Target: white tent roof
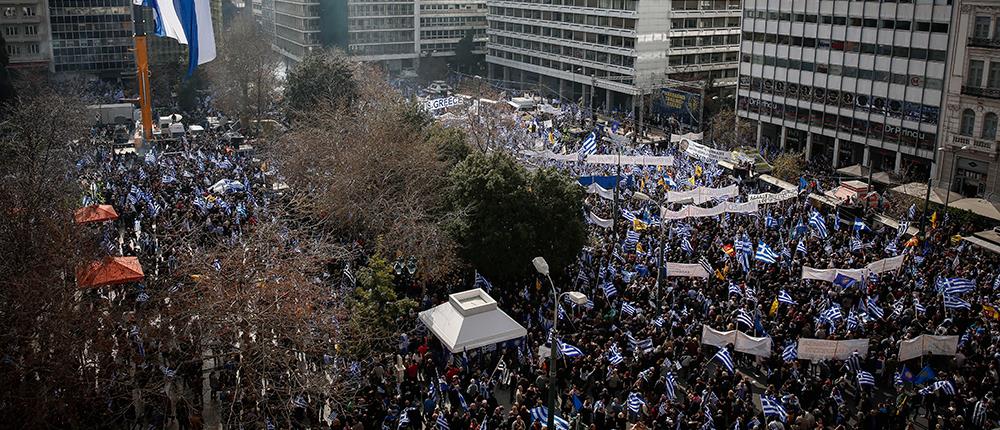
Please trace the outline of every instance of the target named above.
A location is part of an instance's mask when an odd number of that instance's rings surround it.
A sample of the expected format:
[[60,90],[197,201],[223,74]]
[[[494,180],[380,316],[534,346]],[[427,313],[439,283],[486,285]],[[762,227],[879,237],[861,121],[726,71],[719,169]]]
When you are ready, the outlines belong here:
[[526,336],[526,329],[497,307],[496,301],[480,288],[449,295],[448,302],[419,313],[419,318],[452,353],[459,352]]

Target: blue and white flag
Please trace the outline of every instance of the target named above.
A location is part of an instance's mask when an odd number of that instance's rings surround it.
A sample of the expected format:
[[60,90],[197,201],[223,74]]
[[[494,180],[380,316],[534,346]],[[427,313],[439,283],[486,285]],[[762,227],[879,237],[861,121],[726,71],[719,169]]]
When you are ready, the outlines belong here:
[[942,390],[945,394],[954,396],[956,393],[954,386],[951,382],[946,380],[936,381],[931,385],[919,390],[919,394],[923,395],[927,395],[932,393],[938,390]]
[[964,278],[943,278],[941,286],[945,295],[957,295],[973,291],[976,287],[975,281]]
[[877,305],[876,298],[872,297],[869,297],[866,302],[868,313],[874,317],[880,319],[884,319],[884,310]]
[[725,367],[730,374],[734,374],[734,365],[733,361],[729,352],[725,347],[721,347],[717,353],[713,356],[712,360],[717,361],[723,366]]
[[607,359],[611,365],[617,365],[623,362],[624,359],[621,353],[620,349],[617,344],[613,344],[608,350]]
[[791,362],[797,359],[797,342],[789,342],[784,348],[782,354],[782,359],[786,362]]
[[779,224],[778,220],[770,215],[771,214],[767,214],[765,217],[765,227],[769,229],[774,228],[778,228]]
[[777,262],[778,254],[773,251],[767,244],[760,240],[757,249],[755,256],[755,260],[764,262],[770,264]]
[[613,282],[606,282],[600,286],[605,294],[606,298],[610,299],[612,297],[617,294],[617,290]]
[[780,290],[777,296],[778,303],[785,303],[783,304],[794,305],[798,303],[784,290]]
[[857,372],[857,377],[859,385],[864,386],[864,385],[873,386],[875,385],[875,381],[874,377],[871,373],[862,370]]
[[689,253],[689,254],[693,252],[693,249],[691,244],[687,237],[682,237],[680,243],[681,241],[681,247],[685,252]]
[[583,141],[579,150],[578,153],[583,156],[595,154],[597,151],[597,138],[596,133],[592,131]]
[[971,309],[971,304],[968,302],[958,297],[949,295],[944,295],[944,307],[947,309]]
[[173,1],[155,0],[142,0],[141,5],[153,8],[156,31],[156,36],[171,38],[177,40],[180,44],[187,45],[189,49],[189,60],[188,75],[192,74],[198,65],[204,64],[216,58],[216,47],[214,35],[210,4],[210,0],[177,0]]
[[760,398],[763,411],[765,417],[775,417],[784,422],[786,419],[787,414],[782,403],[773,397],[761,395]]
[[800,240],[797,245],[796,248],[796,252],[798,253],[807,254],[807,249],[805,244],[804,241]]
[[578,348],[574,346],[561,341],[559,341],[559,347],[560,351],[564,356],[569,357],[579,357],[585,354]]
[[889,255],[896,256],[894,255],[898,254],[898,249],[896,244],[896,240],[892,239],[890,239],[885,249],[886,253]]
[[923,306],[915,297],[913,301],[914,309],[915,311],[922,314],[926,312],[926,310],[924,306]]
[[859,251],[863,249],[863,244],[859,236],[853,236],[851,239],[851,252],[855,252]]
[[672,372],[667,372],[665,379],[665,388],[666,394],[669,400],[676,400],[675,390],[676,386],[676,382],[675,377]]
[[441,414],[440,412],[437,418],[436,423],[438,430],[450,430],[449,425],[447,420],[442,412]]
[[[543,423],[544,426],[548,421],[548,408],[544,406],[539,406],[534,408],[530,411],[532,419],[532,422],[536,422]],[[569,430],[570,427],[567,421],[558,416],[554,416],[555,430]]]
[[823,217],[819,212],[814,210],[809,217],[809,224],[812,229],[814,229],[818,237],[822,238],[826,238],[828,235],[828,231],[825,224]]
[[912,220],[916,218],[916,208],[915,203],[911,204],[910,208],[908,210],[908,217],[911,221]]
[[631,304],[627,302],[623,302],[622,305],[621,309],[622,313],[632,316],[634,316],[635,315],[637,311],[635,307]]
[[730,282],[728,287],[728,291],[729,295],[733,295],[742,296],[743,294],[742,290],[736,285],[732,282]]
[[483,276],[477,271],[475,273],[475,284],[474,286],[482,289],[490,293],[492,289],[492,284]]
[[631,392],[627,399],[627,406],[630,412],[638,414],[641,410],[641,408],[645,405],[645,401],[635,392]]
[[742,309],[738,309],[736,313],[735,322],[739,325],[741,324],[749,328],[751,328],[755,325],[752,317],[746,310]]
[[865,223],[862,218],[858,217],[856,217],[856,218],[853,225],[853,230],[856,231],[870,230],[869,228]]

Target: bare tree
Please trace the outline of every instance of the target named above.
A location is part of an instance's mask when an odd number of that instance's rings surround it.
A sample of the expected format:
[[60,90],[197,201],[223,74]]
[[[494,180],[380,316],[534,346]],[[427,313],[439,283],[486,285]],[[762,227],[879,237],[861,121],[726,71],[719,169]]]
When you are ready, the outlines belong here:
[[404,98],[386,83],[374,69],[367,68],[356,76],[367,77],[356,82],[359,94],[349,106],[327,106],[316,111],[301,113],[296,129],[284,136],[271,150],[271,155],[280,161],[281,169],[295,192],[297,206],[325,229],[350,238],[377,238],[376,243],[369,243],[388,256],[414,256],[419,260],[422,276],[433,277],[448,273],[455,268],[454,245],[441,226],[445,222],[441,190],[445,185],[447,163],[438,157],[435,146],[423,137],[427,120],[417,106]]
[[725,106],[709,120],[705,135],[706,141],[714,143],[718,149],[734,149],[748,145],[755,145],[753,128],[748,121],[738,117],[731,106]]
[[281,82],[277,73],[280,59],[271,48],[270,43],[251,16],[247,14],[240,14],[228,29],[222,33],[217,60],[210,64],[211,87],[216,103],[223,111],[232,113],[238,116],[244,128],[249,127],[252,120],[263,119],[267,113],[275,108]]

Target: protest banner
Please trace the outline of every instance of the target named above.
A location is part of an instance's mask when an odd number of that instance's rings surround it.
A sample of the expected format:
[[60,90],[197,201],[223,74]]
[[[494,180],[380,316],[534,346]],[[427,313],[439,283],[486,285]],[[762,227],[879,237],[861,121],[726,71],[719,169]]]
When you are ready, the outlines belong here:
[[828,359],[839,360],[845,360],[851,356],[856,350],[862,358],[866,356],[868,351],[869,343],[869,339],[861,339],[838,341],[817,339],[799,338],[797,348],[797,355],[799,359],[815,361]]
[[941,355],[952,356],[956,355],[959,338],[959,336],[938,336],[925,334],[909,340],[905,340],[900,343],[899,352],[899,361],[904,361],[919,357],[927,353],[934,355]]

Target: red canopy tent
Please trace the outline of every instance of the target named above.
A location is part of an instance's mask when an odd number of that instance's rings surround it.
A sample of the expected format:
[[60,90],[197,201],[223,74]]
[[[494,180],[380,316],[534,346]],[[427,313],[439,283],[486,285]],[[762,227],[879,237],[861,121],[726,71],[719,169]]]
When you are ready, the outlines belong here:
[[138,281],[144,279],[143,271],[137,257],[106,257],[102,260],[93,262],[85,266],[79,267],[76,274],[77,284],[78,288],[89,288]]
[[74,217],[76,223],[81,224],[114,220],[118,218],[118,215],[114,208],[110,205],[91,205],[75,210]]

